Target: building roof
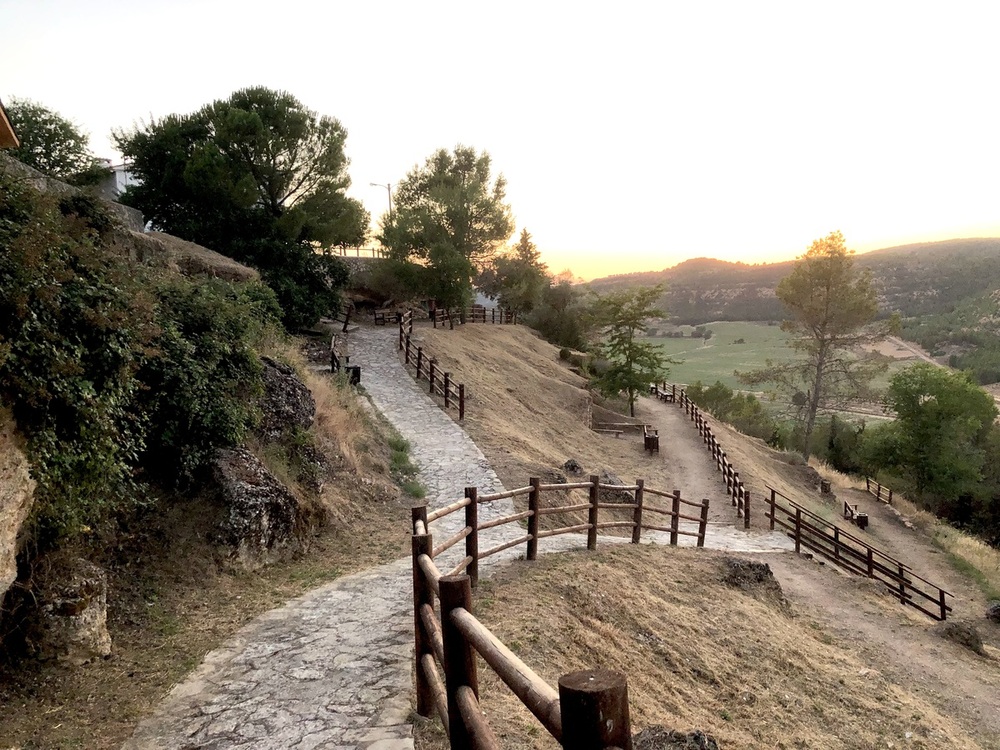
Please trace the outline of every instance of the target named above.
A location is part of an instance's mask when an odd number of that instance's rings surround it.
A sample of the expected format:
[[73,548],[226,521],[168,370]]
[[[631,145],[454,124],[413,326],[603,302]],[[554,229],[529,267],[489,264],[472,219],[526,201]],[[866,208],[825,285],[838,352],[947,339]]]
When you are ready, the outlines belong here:
[[20,146],[20,142],[8,117],[6,110],[4,109],[2,101],[0,101],[0,148],[16,148]]

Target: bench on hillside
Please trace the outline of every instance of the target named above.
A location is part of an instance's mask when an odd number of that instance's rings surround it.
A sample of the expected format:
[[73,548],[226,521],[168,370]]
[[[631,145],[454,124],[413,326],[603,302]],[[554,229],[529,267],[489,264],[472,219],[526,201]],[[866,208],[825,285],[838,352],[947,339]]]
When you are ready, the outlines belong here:
[[651,453],[655,451],[657,454],[659,451],[659,441],[658,430],[652,428],[648,425],[643,425],[643,429],[644,449]]
[[621,436],[624,432],[623,430],[609,429],[604,429],[596,428],[592,431],[603,434],[610,434],[615,436],[616,438]]
[[857,503],[853,505],[844,500],[844,518],[850,520],[857,525],[859,529],[864,530],[868,527],[869,518],[867,513],[860,512]]

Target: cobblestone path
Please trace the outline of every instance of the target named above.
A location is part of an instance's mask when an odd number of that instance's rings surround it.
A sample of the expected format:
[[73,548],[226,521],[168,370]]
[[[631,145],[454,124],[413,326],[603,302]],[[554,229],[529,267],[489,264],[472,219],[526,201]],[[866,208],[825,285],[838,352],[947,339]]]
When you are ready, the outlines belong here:
[[[413,746],[410,716],[412,625],[410,563],[406,558],[334,581],[256,619],[206,658],[200,667],[169,693],[154,715],[140,724],[124,749],[218,750],[239,748],[273,750],[323,748],[381,750],[410,750]],[[351,363],[362,367],[362,383],[374,404],[411,444],[411,457],[420,468],[419,479],[428,488],[427,503],[433,509],[462,498],[465,486],[479,486],[481,494],[504,490],[479,447],[425,393],[398,362],[393,328],[362,327],[352,335]],[[778,536],[750,537],[733,528],[711,524],[706,546],[747,553],[787,548]],[[524,533],[508,525],[480,534],[481,550]],[[460,512],[431,525],[437,541],[448,537],[464,524]],[[547,539],[542,550],[549,552],[583,545],[582,537],[567,535]],[[481,505],[480,521],[513,513],[510,500]],[[482,562],[480,572],[523,553],[515,548]],[[438,562],[445,571],[461,558],[458,544]],[[683,544],[694,544],[694,538],[682,537]]]

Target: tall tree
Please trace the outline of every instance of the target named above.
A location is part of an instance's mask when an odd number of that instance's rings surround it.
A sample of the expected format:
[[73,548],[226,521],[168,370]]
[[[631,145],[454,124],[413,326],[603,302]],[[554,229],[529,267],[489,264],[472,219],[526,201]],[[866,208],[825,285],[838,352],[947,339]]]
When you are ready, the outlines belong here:
[[480,274],[478,286],[485,295],[498,301],[501,306],[519,315],[530,312],[540,300],[545,288],[550,284],[546,264],[541,261],[540,253],[527,230],[523,229],[518,242],[510,251],[497,255]]
[[139,208],[158,228],[212,248],[258,268],[277,293],[289,328],[308,324],[337,305],[337,290],[346,280],[346,269],[328,252],[333,246],[357,244],[364,240],[369,216],[359,202],[345,195],[350,182],[345,151],[346,131],[337,119],[316,114],[289,93],[256,87],[240,90],[189,115],[171,115],[134,130],[115,134],[116,141],[141,183],[126,190],[121,200]]
[[76,184],[91,184],[110,172],[89,150],[89,138],[75,124],[58,113],[38,103],[25,99],[13,98],[5,108],[21,142],[19,147],[8,152],[13,157],[47,175]]
[[810,442],[819,409],[833,407],[851,399],[874,398],[869,386],[872,379],[887,368],[884,359],[875,355],[862,357],[856,353],[862,345],[883,339],[898,323],[894,319],[877,323],[878,304],[870,270],[859,271],[854,262],[854,251],[847,249],[843,234],[834,232],[824,238],[814,241],[805,254],[800,257],[792,272],[778,284],[777,295],[791,316],[782,323],[782,330],[790,334],[790,345],[803,356],[794,362],[776,363],[768,360],[764,369],[739,374],[741,380],[747,384],[775,383],[789,392],[802,408],[803,427],[801,449],[802,455],[808,459]]
[[501,174],[492,179],[490,157],[486,152],[478,153],[470,147],[457,146],[452,153],[442,148],[430,156],[422,167],[415,167],[397,186],[393,219],[383,218],[380,240],[395,260],[423,262],[428,268],[429,288],[420,291],[431,294],[446,307],[462,307],[471,298],[472,280],[478,268],[491,258],[512,233],[513,225],[510,208],[506,201],[506,182]]
[[598,325],[604,328],[603,341],[599,350],[611,365],[594,382],[602,393],[611,396],[624,392],[628,399],[630,415],[634,417],[636,399],[651,383],[666,376],[669,360],[659,346],[637,340],[647,329],[647,321],[664,317],[665,313],[654,306],[664,291],[661,284],[653,287],[629,289],[611,292],[598,298],[594,305],[594,315]]

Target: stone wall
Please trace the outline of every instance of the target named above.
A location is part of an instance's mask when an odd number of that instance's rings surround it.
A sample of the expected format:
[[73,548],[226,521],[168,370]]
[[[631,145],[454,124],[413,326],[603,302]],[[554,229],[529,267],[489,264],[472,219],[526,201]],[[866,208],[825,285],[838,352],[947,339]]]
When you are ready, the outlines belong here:
[[16,578],[16,556],[18,549],[17,539],[21,528],[32,506],[35,482],[30,477],[28,461],[23,450],[23,443],[16,431],[12,417],[6,410],[0,409],[0,598]]

